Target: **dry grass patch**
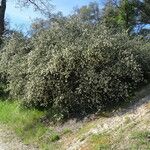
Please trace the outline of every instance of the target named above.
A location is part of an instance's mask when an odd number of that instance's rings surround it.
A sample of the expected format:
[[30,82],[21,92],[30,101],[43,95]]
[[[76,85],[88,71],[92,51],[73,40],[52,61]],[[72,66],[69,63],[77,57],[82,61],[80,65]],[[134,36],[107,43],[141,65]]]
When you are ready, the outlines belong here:
[[150,102],[146,104],[145,107],[149,110],[150,110]]
[[109,134],[105,134],[106,133],[102,134],[95,134],[90,137],[90,139],[88,139],[87,143],[89,144],[85,144],[81,149],[82,150],[103,150],[101,149],[105,150],[103,149],[107,150],[107,149],[109,150],[111,147],[111,142],[112,136]]

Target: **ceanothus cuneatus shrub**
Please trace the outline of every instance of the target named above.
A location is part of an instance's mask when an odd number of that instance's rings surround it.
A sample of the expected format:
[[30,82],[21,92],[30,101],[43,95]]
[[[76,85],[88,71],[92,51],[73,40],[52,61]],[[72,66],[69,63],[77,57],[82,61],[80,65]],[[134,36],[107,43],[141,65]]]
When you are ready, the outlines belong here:
[[141,56],[142,49],[147,49],[147,53],[149,53],[148,46],[144,46],[144,39],[143,41],[137,38],[129,37],[126,32],[116,33],[102,25],[97,25],[93,27],[72,19],[68,19],[63,25],[55,24],[49,29],[39,32],[29,39],[24,38],[22,35],[16,35],[7,41],[1,52],[0,60],[1,68],[0,72],[6,72],[8,83],[7,87],[10,92],[11,97],[17,98],[23,101],[24,104],[28,106],[41,107],[56,110],[63,115],[70,115],[76,113],[86,113],[95,111],[109,105],[113,105],[129,99],[129,98],[133,92],[144,79],[146,71],[143,66],[145,63],[149,63],[150,58],[143,59],[147,56],[143,53]]

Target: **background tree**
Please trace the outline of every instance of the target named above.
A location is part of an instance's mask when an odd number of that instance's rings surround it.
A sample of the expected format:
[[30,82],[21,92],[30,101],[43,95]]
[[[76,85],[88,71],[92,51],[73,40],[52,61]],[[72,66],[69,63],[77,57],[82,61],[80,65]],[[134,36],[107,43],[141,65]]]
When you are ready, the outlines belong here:
[[80,19],[82,21],[86,23],[94,23],[94,24],[98,22],[99,22],[101,14],[99,6],[99,3],[95,2],[91,2],[90,4],[89,2],[89,5],[82,6],[81,8],[75,8],[74,15]]
[[[118,0],[120,1],[114,0],[108,0],[105,5],[103,11],[102,15],[103,21],[108,27],[118,27],[123,29],[128,30],[129,33],[134,32],[136,28],[136,32],[141,32],[140,30],[142,30],[145,25],[150,24],[150,1],[146,0],[141,1],[139,0]],[[137,30],[138,28],[139,30]]]
[[133,0],[134,5],[137,12],[136,21],[137,29],[140,34],[143,33],[147,35],[149,32],[150,34],[150,30],[148,27],[146,30],[145,26],[148,25],[150,25],[150,1],[148,0],[142,0],[144,1],[137,0]]
[[4,18],[5,16],[6,4],[6,0],[1,0],[0,3],[0,38],[2,36],[5,28]]
[[150,24],[150,1],[148,0],[139,1],[141,0],[134,0],[136,9],[137,9],[139,17],[138,18],[139,23]]
[[[43,14],[49,17],[50,17],[51,13],[50,14],[52,7],[52,6],[50,2],[50,0],[18,0],[17,3],[20,7],[29,7],[31,3],[32,6],[33,4],[33,6],[35,10],[35,11],[39,11]],[[1,38],[5,30],[5,13],[7,4],[7,0],[0,0],[0,36]]]
[[119,25],[117,25],[117,20],[116,16],[118,15],[118,9],[112,0],[108,0],[105,4],[105,5],[103,9],[102,16],[102,20],[105,24],[107,27],[111,27],[115,28]]
[[124,0],[120,1],[118,13],[117,19],[117,23],[123,28],[127,30],[129,30],[129,32],[133,30],[133,29],[136,24],[136,10],[134,6],[132,1],[127,0]]

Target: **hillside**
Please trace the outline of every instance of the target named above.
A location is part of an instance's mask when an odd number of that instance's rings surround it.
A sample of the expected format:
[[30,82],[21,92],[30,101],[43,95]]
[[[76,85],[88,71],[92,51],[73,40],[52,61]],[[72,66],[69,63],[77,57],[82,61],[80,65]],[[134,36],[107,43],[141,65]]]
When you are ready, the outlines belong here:
[[[25,32],[23,28],[12,28],[10,20],[5,19],[6,5],[9,10],[14,11],[14,7],[10,10],[7,0],[0,1],[0,150],[19,150],[26,149],[30,150],[34,149],[45,150],[97,150],[101,149],[108,150],[126,150],[150,150],[150,129],[149,125],[150,111],[150,19],[150,0],[119,0],[115,1],[111,0],[105,0],[95,1],[85,0],[84,2],[78,1],[80,7],[74,7],[72,12],[65,13],[74,2],[63,2],[59,2],[58,5],[62,4],[65,5],[65,12],[55,9],[51,0],[16,0],[15,5],[26,10],[32,8],[40,15],[33,21],[26,20],[25,27],[30,26]],[[28,13],[32,19],[33,14],[29,12]],[[19,13],[17,13],[17,23]]]
[[149,121],[150,115],[150,95],[148,95],[149,89],[150,91],[150,85],[145,88],[137,93],[136,100],[139,99],[139,101],[132,104],[128,107],[127,108],[123,108],[114,112],[113,115],[109,116],[109,113],[105,113],[104,112],[103,117],[98,117],[98,118],[94,120],[84,124],[78,131],[73,134],[70,135],[66,140],[64,146],[65,144],[65,149],[72,150],[81,150],[114,149],[122,150],[127,149],[133,149],[138,150],[136,149],[145,150],[150,149],[150,119]]
[[6,149],[9,150],[15,149],[20,150],[24,149],[33,150],[31,149],[50,150],[97,150],[101,149],[104,150],[108,150],[112,149],[117,150],[121,150],[130,149],[135,150],[139,149],[142,150],[146,150],[150,149],[150,97],[149,93],[150,89],[150,85],[149,85],[136,93],[136,96],[131,104],[127,104],[113,111],[107,112],[101,112],[100,114],[92,115],[80,120],[75,119],[71,119],[66,122],[62,124],[52,124],[43,118],[44,114],[35,110],[22,110],[18,109],[18,104],[14,103],[4,102],[6,101],[0,103],[1,108],[0,113],[1,118],[0,119],[1,128],[0,133],[0,148],[4,150]]

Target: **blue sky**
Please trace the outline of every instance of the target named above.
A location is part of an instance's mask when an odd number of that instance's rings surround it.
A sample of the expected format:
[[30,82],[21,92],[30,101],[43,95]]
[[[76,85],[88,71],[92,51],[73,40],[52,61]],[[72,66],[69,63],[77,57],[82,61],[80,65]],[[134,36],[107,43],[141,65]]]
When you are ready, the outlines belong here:
[[[36,12],[33,11],[32,7],[28,8],[17,8],[16,5],[15,0],[8,0],[7,4],[6,15],[6,16],[8,19],[12,28],[18,28],[16,29],[23,28],[23,30],[27,30],[29,27],[29,26],[34,19],[38,17],[41,17],[41,15]],[[93,0],[52,0],[52,4],[55,5],[55,11],[62,11],[64,15],[68,15],[72,11],[73,7],[77,6],[79,7],[83,5],[85,5],[92,1]],[[104,0],[98,0],[102,5],[102,2]]]

